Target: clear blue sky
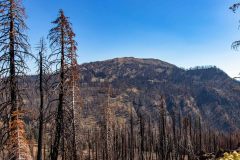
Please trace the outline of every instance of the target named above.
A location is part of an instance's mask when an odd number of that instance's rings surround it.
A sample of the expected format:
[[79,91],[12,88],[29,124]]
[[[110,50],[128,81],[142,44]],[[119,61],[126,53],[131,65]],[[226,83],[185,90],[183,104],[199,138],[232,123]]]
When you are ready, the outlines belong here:
[[237,1],[229,0],[132,0],[23,0],[28,17],[27,22],[29,28],[28,32],[30,41],[33,47],[38,42],[40,37],[47,35],[49,30],[52,26],[50,22],[56,18],[60,8],[64,10],[66,15],[69,17],[77,36],[78,46],[79,63],[82,63],[119,57],[131,56],[141,58],[157,58],[174,64],[178,66],[187,68],[199,65],[215,65],[225,71],[231,76],[236,76],[240,71],[240,51],[238,52],[231,50],[231,43],[235,40],[240,39],[240,30],[238,30],[238,17],[240,20],[240,13],[234,14],[228,9],[230,5]]

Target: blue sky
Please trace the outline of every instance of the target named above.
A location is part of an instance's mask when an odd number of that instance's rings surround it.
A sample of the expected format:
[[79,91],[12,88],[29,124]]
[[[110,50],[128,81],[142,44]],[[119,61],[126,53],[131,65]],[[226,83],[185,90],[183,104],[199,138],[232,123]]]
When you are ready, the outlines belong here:
[[50,22],[54,20],[57,16],[60,8],[65,11],[66,16],[70,17],[74,30],[77,35],[78,47],[79,63],[110,59],[110,58],[131,56],[141,58],[155,58],[163,60],[181,67],[187,68],[202,65],[215,65],[225,71],[231,76],[236,76],[240,71],[240,50],[239,53],[231,49],[231,43],[236,40],[240,39],[240,30],[238,30],[238,21],[240,18],[240,12],[235,14],[228,9],[230,5],[237,1],[229,0],[139,0],[23,0],[28,17],[27,22],[29,29],[27,32],[33,48],[42,36],[47,36],[48,32],[52,26]]

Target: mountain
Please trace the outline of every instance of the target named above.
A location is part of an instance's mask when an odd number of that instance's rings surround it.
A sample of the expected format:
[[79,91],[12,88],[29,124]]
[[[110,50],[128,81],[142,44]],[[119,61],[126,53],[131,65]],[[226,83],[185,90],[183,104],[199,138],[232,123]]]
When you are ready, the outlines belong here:
[[215,67],[197,67],[192,69],[186,70],[160,60],[154,59],[140,59],[128,57],[126,58],[118,58],[110,60],[87,63],[80,65],[81,81],[81,92],[83,100],[83,115],[87,123],[98,122],[101,115],[101,105],[106,105],[107,94],[102,90],[106,90],[106,84],[110,84],[114,94],[111,98],[111,106],[114,113],[119,121],[125,121],[129,116],[130,111],[132,107],[135,118],[138,113],[142,113],[145,117],[150,117],[156,120],[158,116],[157,107],[160,101],[162,94],[165,98],[168,112],[170,115],[173,111],[177,113],[181,112],[182,116],[190,116],[196,119],[200,117],[203,123],[214,129],[224,131],[235,131],[240,129],[240,82],[231,78],[221,70]]

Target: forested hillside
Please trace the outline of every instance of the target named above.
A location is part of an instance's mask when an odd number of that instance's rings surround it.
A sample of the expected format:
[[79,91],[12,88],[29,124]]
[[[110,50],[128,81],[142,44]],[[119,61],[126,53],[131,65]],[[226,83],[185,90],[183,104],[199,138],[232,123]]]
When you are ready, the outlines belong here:
[[[124,108],[118,108],[116,112],[124,117],[124,114],[120,114],[125,112],[132,107],[134,111],[142,112],[147,116],[156,119],[156,106],[159,104],[161,95],[165,97],[168,112],[180,112],[183,116],[200,117],[202,122],[203,122],[217,130],[228,131],[237,131],[240,127],[240,120],[239,116],[240,110],[240,83],[237,81],[231,78],[221,70],[215,67],[196,67],[192,69],[186,70],[177,67],[173,65],[159,60],[151,59],[122,58],[118,58],[106,61],[84,64],[80,66],[81,74],[81,81],[82,91],[85,96],[81,96],[86,100],[84,102],[87,107],[89,102],[92,109],[97,110],[98,107],[93,104],[97,101],[98,97],[90,99],[89,97],[93,97],[97,92],[101,84],[107,83],[111,84],[112,89],[116,90],[117,93],[115,101]],[[93,112],[96,116],[99,112]]]
[[[171,152],[173,145],[177,145],[179,151],[191,157],[202,155],[206,152],[217,152],[220,148],[227,149],[232,149],[236,148],[239,141],[239,104],[240,83],[230,77],[221,70],[215,67],[197,67],[190,69],[182,69],[169,63],[154,59],[117,58],[111,60],[88,63],[79,66],[79,104],[76,109],[77,113],[75,118],[78,128],[76,135],[78,142],[87,143],[89,148],[89,152],[82,155],[95,157],[96,151],[111,154],[113,151],[106,152],[106,148],[115,146],[119,153],[120,145],[126,145],[118,156],[127,156],[139,157],[141,154],[141,150],[159,150],[159,154],[154,152],[142,156],[160,157],[163,152],[169,152],[167,156],[173,156]],[[31,112],[30,125],[34,131],[38,113],[38,94],[35,89],[37,88],[36,83],[37,79],[34,75],[28,77],[29,90],[30,96],[26,106]],[[51,99],[55,99],[54,93],[48,97],[48,102],[52,103],[47,107],[45,116],[49,118],[46,122],[51,129],[51,120],[54,116],[56,108]],[[158,143],[162,143],[161,138],[166,139],[165,149],[156,147]],[[124,150],[125,147],[139,149],[138,153],[133,153]],[[50,75],[51,85],[57,80],[55,75]],[[83,147],[83,151],[87,149],[85,145],[77,144]],[[50,129],[46,134],[54,134]],[[118,140],[123,135],[126,139]],[[124,143],[134,143],[134,147],[129,144]],[[105,140],[108,141],[109,145],[105,144]],[[179,156],[177,152],[175,156]]]

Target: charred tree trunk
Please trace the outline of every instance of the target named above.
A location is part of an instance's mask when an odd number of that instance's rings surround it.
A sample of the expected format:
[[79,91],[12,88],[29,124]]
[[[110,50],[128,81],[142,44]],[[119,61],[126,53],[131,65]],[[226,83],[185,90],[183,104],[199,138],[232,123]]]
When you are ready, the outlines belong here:
[[43,141],[42,143],[43,137],[43,111],[44,101],[43,84],[43,54],[41,50],[39,53],[39,73],[40,71],[39,76],[39,82],[40,86],[39,84],[40,96],[40,103],[39,114],[40,112],[39,119],[39,128],[38,141],[38,145],[37,160],[42,160],[42,145]]
[[133,134],[134,130],[133,132],[134,127],[133,124],[134,126],[133,122],[133,118],[132,107],[131,107],[130,122],[130,139],[131,137],[130,144],[130,160],[134,160],[134,132]]
[[[32,158],[30,152],[29,145],[26,140],[25,129],[25,124],[23,120],[24,112],[23,114],[22,107],[23,103],[21,96],[23,94],[18,85],[20,80],[25,74],[26,67],[28,68],[25,62],[25,57],[32,55],[28,51],[29,45],[27,41],[27,37],[24,33],[25,28],[26,30],[25,17],[24,19],[25,13],[20,1],[13,0],[1,1],[0,10],[0,20],[2,25],[0,25],[0,48],[1,52],[0,61],[1,68],[0,77],[5,79],[0,79],[3,83],[6,96],[6,102],[0,104],[1,108],[6,111],[4,117],[8,117],[7,120],[4,120],[4,125],[8,125],[8,129],[6,129],[7,136],[6,140],[3,145],[7,146],[9,152],[8,159],[17,159],[21,158],[30,159]],[[10,110],[7,108],[10,107]]]
[[57,114],[56,121],[56,125],[55,138],[53,146],[53,151],[51,157],[52,160],[57,160],[58,156],[60,140],[61,140],[63,132],[63,123],[64,125],[63,118],[63,105],[64,87],[63,88],[64,80],[64,72],[65,74],[64,67],[64,61],[65,57],[64,52],[64,32],[62,27],[61,29],[61,43],[62,41],[61,48],[61,61],[60,78],[60,85],[59,98]]
[[144,147],[144,121],[142,116],[141,113],[139,119],[140,117],[140,159],[143,160],[144,160],[144,150],[145,152]]

